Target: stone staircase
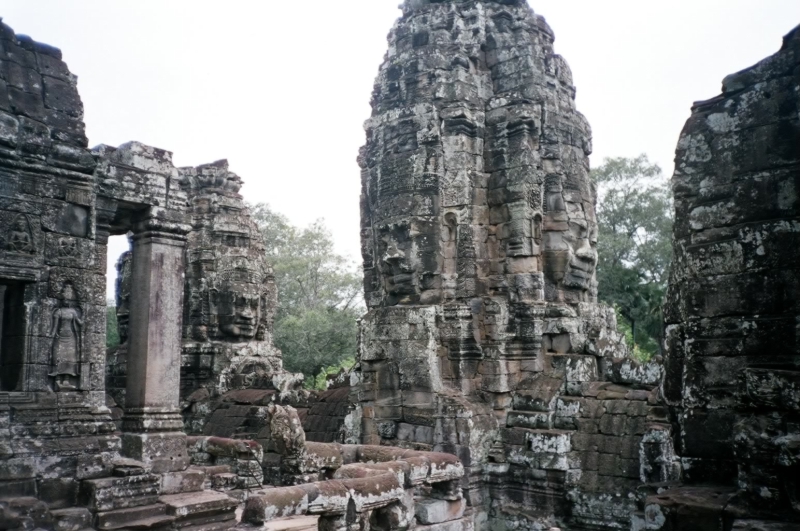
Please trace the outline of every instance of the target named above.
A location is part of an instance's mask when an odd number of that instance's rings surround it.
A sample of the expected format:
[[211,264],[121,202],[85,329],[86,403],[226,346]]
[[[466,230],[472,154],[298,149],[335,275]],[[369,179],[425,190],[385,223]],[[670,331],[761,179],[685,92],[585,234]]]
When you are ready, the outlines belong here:
[[206,472],[201,469],[190,468],[184,471],[174,472],[157,475],[148,473],[144,466],[126,460],[126,464],[115,468],[112,477],[84,481],[81,486],[81,501],[95,516],[94,523],[96,528],[102,531],[131,530],[142,530],[221,531],[236,526],[236,508],[239,502],[223,493],[205,490]]

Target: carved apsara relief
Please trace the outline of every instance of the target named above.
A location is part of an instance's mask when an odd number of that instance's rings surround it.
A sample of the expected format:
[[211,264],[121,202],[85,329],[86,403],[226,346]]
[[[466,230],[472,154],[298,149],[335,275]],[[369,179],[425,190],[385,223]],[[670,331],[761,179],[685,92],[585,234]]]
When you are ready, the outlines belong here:
[[76,290],[72,283],[66,282],[63,286],[58,308],[53,311],[51,328],[52,346],[51,371],[49,375],[54,378],[55,391],[70,391],[78,389],[81,357],[83,348],[82,334],[84,324]]

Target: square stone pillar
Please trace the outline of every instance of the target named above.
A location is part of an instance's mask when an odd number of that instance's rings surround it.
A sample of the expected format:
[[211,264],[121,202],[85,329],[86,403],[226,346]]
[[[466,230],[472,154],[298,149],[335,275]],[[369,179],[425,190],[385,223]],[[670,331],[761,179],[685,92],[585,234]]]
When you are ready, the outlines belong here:
[[125,414],[123,418],[123,451],[126,456],[152,464],[155,472],[182,470],[188,466],[186,443],[179,403],[184,279],[184,250],[189,227],[182,218],[161,210],[150,209],[144,217],[134,224],[129,336]]

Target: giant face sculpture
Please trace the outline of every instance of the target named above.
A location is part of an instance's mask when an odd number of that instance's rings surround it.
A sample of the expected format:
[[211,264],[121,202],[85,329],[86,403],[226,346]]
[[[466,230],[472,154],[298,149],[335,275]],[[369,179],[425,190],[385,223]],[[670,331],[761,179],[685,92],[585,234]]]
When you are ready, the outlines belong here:
[[233,283],[226,286],[218,295],[218,303],[217,307],[220,331],[226,336],[237,339],[253,339],[256,335],[261,316],[261,298],[259,294],[250,292],[250,286],[246,285]]
[[[595,299],[595,193],[589,178],[590,126],[575,107],[571,72],[564,59],[551,53],[552,35],[542,19],[536,19],[538,29],[529,34],[531,19],[524,0],[498,0],[474,3],[432,0],[406,0],[406,15],[390,37],[397,53],[387,57],[376,80],[372,115],[366,124],[366,142],[359,159],[362,170],[362,235],[366,297],[369,307],[447,302],[484,296],[507,297],[514,302],[588,303]],[[455,24],[461,29],[449,34],[439,29]],[[520,48],[520,39],[533,38],[530,48]],[[477,55],[475,45],[485,52]]]
[[222,260],[223,267],[218,273],[209,294],[209,311],[212,323],[217,323],[215,336],[228,340],[243,341],[263,338],[271,317],[267,309],[274,293],[274,282],[268,273],[251,264],[242,257],[232,260]]
[[379,266],[383,276],[386,293],[396,302],[402,302],[415,293],[415,271],[410,259],[410,255],[412,248],[408,226],[404,225],[388,226],[380,230],[380,241],[378,246],[380,262]]
[[546,280],[546,299],[560,302],[587,302],[593,298],[595,285],[597,228],[594,212],[594,190],[587,184],[584,190],[563,189],[558,182],[546,183],[546,208],[542,232],[543,246],[543,269]]

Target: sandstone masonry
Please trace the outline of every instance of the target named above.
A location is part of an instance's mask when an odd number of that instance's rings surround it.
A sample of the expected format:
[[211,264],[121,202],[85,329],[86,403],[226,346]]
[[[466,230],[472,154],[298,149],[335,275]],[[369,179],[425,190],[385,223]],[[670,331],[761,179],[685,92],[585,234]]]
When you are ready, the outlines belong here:
[[[171,153],[136,142],[88,149],[76,83],[57,50],[0,26],[0,529],[58,531],[143,529],[196,531],[297,528],[295,517],[322,531],[622,530],[791,531],[800,528],[800,396],[798,372],[798,259],[800,164],[800,27],[789,34],[778,54],[725,79],[721,96],[696,104],[678,143],[675,177],[675,257],[666,307],[666,361],[641,365],[628,356],[612,310],[596,301],[596,191],[588,172],[592,133],[576,106],[568,64],[553,51],[553,31],[523,0],[405,0],[377,78],[359,162],[362,170],[362,250],[368,311],[361,323],[357,366],[319,394],[299,390],[300,377],[286,372],[271,337],[276,293],[263,242],[239,194],[241,179],[222,161],[193,168],[175,168]],[[108,236],[128,234],[132,250],[120,258],[117,292],[121,348],[105,353],[105,267]]]

